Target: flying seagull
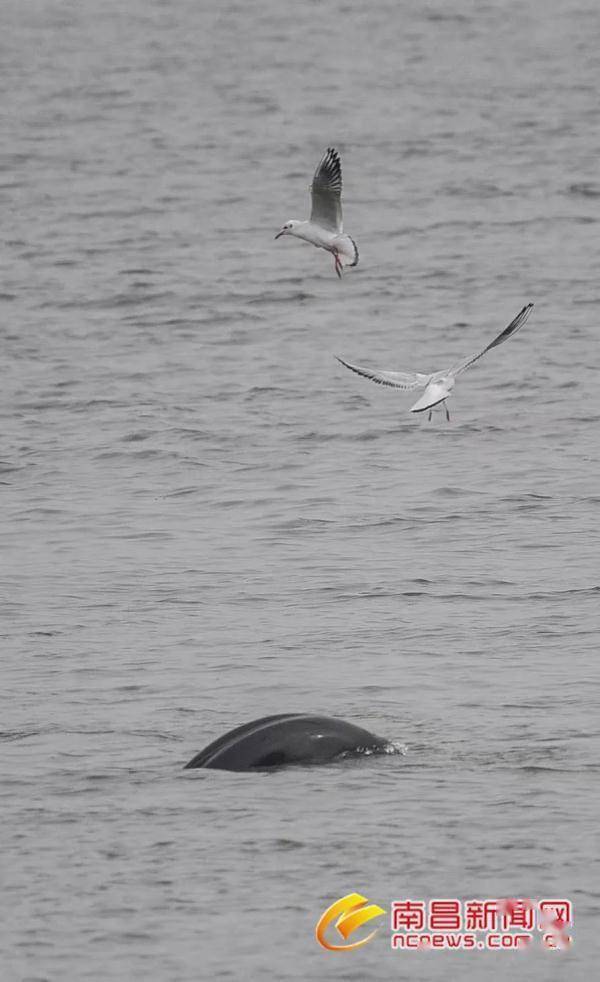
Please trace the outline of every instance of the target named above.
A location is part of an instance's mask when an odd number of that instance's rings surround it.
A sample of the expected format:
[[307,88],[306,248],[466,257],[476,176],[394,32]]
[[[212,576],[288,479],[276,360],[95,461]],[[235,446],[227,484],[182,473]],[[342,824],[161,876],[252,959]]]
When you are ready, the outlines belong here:
[[443,403],[448,422],[450,415],[445,401],[451,394],[455,383],[456,377],[481,358],[486,352],[507,340],[523,326],[533,308],[533,303],[528,303],[504,330],[480,352],[457,363],[449,369],[429,374],[412,372],[378,371],[364,368],[350,364],[340,358],[336,359],[352,371],[379,384],[407,390],[426,389],[422,395],[409,411],[416,413],[429,411],[429,421],[431,419],[433,407]]
[[359,257],[357,246],[350,236],[343,234],[342,210],[341,203],[342,181],[340,156],[335,148],[330,147],[325,152],[315,172],[310,190],[312,203],[310,221],[288,220],[275,237],[275,240],[284,235],[292,235],[333,253],[336,273],[341,279],[344,265],[357,266]]

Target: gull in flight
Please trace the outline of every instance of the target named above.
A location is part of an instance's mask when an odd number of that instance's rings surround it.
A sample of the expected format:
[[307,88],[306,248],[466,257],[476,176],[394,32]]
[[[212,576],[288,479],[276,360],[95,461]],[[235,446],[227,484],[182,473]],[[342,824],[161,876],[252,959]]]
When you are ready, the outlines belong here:
[[417,413],[429,410],[429,420],[431,420],[433,407],[443,404],[448,422],[450,415],[445,401],[451,394],[455,383],[456,377],[481,358],[486,352],[507,340],[523,326],[533,308],[533,303],[528,303],[505,329],[480,352],[457,363],[449,369],[429,374],[412,372],[378,371],[355,366],[337,358],[339,362],[352,371],[379,384],[407,390],[426,389],[422,395],[409,411]]
[[275,237],[275,239],[285,235],[292,235],[333,253],[336,273],[341,279],[344,265],[354,266],[358,265],[359,255],[357,247],[351,236],[343,234],[342,210],[341,201],[342,183],[341,164],[339,154],[335,148],[328,148],[322,158],[315,172],[310,190],[312,204],[310,221],[288,220]]

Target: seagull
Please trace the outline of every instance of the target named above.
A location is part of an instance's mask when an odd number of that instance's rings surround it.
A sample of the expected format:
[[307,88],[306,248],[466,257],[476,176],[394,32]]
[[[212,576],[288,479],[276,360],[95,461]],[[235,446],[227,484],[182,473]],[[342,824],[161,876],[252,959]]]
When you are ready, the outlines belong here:
[[336,356],[338,361],[352,371],[379,384],[407,390],[425,389],[424,393],[409,410],[414,413],[429,411],[428,419],[431,420],[433,408],[439,404],[443,404],[448,422],[450,415],[445,401],[451,394],[455,383],[456,377],[481,358],[486,352],[507,340],[521,328],[526,321],[535,304],[529,303],[524,307],[504,330],[480,352],[457,363],[449,369],[429,374],[412,372],[378,371],[364,368],[350,364]]
[[315,172],[310,190],[312,203],[310,221],[288,220],[275,237],[275,240],[284,235],[291,235],[304,240],[333,253],[336,273],[341,279],[344,265],[354,266],[358,265],[359,255],[356,244],[350,236],[343,234],[342,210],[341,203],[342,181],[340,156],[336,148],[330,147],[325,152]]

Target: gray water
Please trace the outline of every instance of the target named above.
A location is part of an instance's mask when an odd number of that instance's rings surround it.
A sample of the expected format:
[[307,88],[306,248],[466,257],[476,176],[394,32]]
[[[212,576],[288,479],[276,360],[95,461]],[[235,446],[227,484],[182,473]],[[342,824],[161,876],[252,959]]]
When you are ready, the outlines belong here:
[[[597,361],[600,302],[600,136],[598,104],[600,9],[594,0],[311,2],[6,1],[2,6],[3,158],[1,473],[2,623],[2,980],[58,980],[338,979],[587,980],[593,975],[599,906],[597,825],[598,739],[599,478]],[[324,907],[353,890],[388,909],[393,898],[568,897],[575,903],[574,946],[564,953],[391,953],[387,929],[359,952],[336,954],[318,948],[312,932]],[[405,746],[405,754],[258,775],[181,769],[205,743],[241,722],[282,711],[311,711],[348,718]],[[483,347],[528,300],[537,305],[525,329],[460,378],[450,404],[453,422],[408,414],[413,395],[377,387],[347,372],[332,356],[381,367],[436,370]],[[338,283],[330,256],[303,243],[272,238],[284,220],[305,217],[313,166],[331,143],[342,151],[346,230],[358,241],[361,263]]]

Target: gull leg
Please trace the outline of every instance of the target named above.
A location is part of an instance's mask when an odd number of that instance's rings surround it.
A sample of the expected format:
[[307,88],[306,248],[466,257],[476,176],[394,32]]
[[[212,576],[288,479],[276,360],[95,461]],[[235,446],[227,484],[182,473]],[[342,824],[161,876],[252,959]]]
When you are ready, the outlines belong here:
[[447,407],[446,403],[444,400],[444,405],[446,416],[447,421],[450,422],[450,416],[449,411]]
[[333,251],[335,266],[335,271],[337,275],[340,280],[342,277],[342,264],[339,258],[337,251]]
[[430,422],[432,418],[432,410],[429,410],[428,417],[428,421]]

